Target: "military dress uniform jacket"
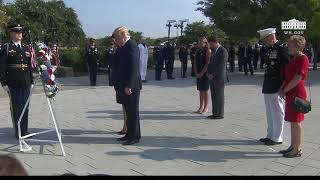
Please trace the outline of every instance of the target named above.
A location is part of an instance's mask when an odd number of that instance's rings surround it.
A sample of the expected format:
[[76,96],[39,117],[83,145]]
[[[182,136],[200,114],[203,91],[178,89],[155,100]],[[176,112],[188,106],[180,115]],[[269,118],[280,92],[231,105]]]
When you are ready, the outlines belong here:
[[163,60],[163,48],[160,46],[155,46],[153,50],[153,56],[154,64],[157,65],[161,65],[162,61],[163,62],[162,58]]
[[2,46],[2,48],[0,52],[0,81],[2,85],[2,86],[6,86],[18,88],[25,88],[31,86],[31,84],[34,84],[33,79],[31,61],[31,56],[28,47],[23,45],[19,48],[12,42]]
[[85,56],[88,64],[91,65],[97,65],[98,63],[99,56],[98,49],[97,47],[87,47]]
[[181,49],[180,47],[179,53],[179,57],[180,61],[185,62],[185,64],[188,60],[188,52],[187,48],[183,47]]
[[263,93],[266,94],[273,94],[278,92],[281,87],[284,80],[284,70],[285,66],[289,61],[289,57],[287,49],[281,46],[280,43],[276,43],[273,47],[268,50],[266,64],[267,65],[265,75],[263,87]]
[[114,48],[110,48],[106,50],[106,63],[107,67],[111,68],[112,67],[113,67],[115,57],[115,53],[116,53]]

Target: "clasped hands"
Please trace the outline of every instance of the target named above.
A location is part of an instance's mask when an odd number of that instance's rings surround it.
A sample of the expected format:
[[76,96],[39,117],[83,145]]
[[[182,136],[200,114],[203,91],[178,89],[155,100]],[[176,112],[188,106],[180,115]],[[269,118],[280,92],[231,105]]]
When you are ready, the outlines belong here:
[[125,87],[125,94],[129,96],[132,94],[132,89],[128,87]]

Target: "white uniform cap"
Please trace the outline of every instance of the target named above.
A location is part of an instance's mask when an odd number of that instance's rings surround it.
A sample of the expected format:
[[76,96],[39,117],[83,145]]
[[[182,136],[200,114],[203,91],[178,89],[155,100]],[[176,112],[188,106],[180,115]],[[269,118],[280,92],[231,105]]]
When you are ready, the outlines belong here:
[[266,29],[265,29],[257,31],[260,35],[260,39],[262,40],[266,38],[267,37],[272,34],[276,34],[276,28],[268,28]]

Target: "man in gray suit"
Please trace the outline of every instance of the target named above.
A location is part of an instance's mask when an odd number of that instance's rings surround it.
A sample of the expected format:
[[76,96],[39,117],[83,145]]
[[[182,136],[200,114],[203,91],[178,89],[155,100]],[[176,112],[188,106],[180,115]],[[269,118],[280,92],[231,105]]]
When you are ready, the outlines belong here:
[[208,38],[209,43],[211,48],[213,49],[212,54],[208,69],[208,77],[210,81],[211,93],[212,103],[213,115],[209,116],[208,119],[224,119],[224,94],[226,75],[226,67],[229,55],[226,49],[220,45],[218,38],[214,37],[210,37],[212,38]]

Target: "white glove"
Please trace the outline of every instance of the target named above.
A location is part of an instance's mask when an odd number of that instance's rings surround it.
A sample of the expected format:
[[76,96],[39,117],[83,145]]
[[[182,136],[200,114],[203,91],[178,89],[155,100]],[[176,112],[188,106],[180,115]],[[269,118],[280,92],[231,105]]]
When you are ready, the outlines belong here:
[[31,89],[34,89],[34,84],[31,84]]
[[8,86],[3,86],[4,92],[5,90],[8,94],[10,91],[10,90]]

